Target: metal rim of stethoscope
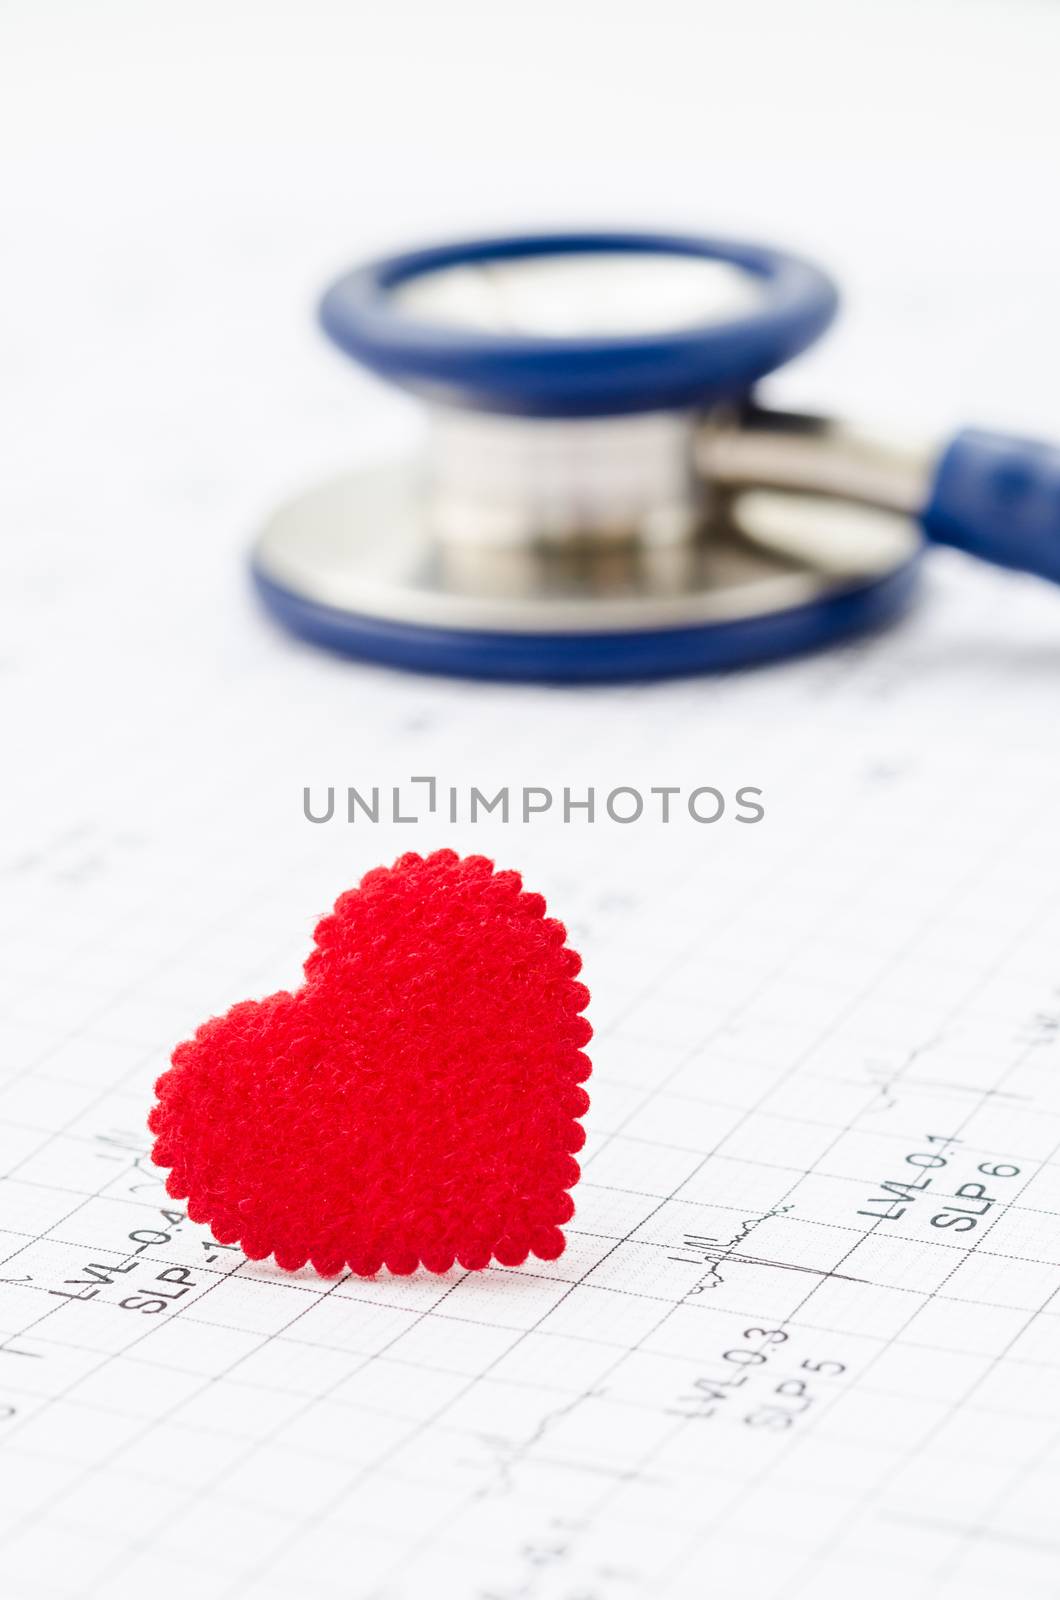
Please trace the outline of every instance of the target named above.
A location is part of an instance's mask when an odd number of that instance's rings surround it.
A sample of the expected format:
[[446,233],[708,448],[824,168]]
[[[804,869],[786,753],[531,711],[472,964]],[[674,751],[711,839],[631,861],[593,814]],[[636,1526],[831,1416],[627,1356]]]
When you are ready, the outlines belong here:
[[[427,400],[437,419],[433,491],[413,468],[371,469],[313,491],[278,511],[258,542],[251,565],[257,590],[273,615],[297,635],[346,654],[408,668],[485,677],[592,681],[716,670],[820,647],[890,621],[905,608],[914,588],[921,541],[902,491],[877,493],[872,462],[830,483],[828,462],[806,483],[804,440],[794,476],[725,461],[728,410],[743,403],[756,380],[812,343],[834,316],[838,297],[828,277],[797,257],[748,243],[665,234],[596,233],[539,235],[450,245],[389,257],[338,279],[322,298],[321,322],[336,343],[366,367]],[[717,315],[671,328],[579,334],[482,328],[419,315],[409,290],[453,271],[491,272],[577,258],[594,265],[627,257],[680,259],[717,264],[738,276],[749,293]],[[783,454],[784,429],[758,428],[768,462]],[[699,465],[687,488],[679,480],[686,449]],[[816,447],[828,457],[831,434],[822,424]],[[492,476],[485,492],[478,482],[487,463]]]

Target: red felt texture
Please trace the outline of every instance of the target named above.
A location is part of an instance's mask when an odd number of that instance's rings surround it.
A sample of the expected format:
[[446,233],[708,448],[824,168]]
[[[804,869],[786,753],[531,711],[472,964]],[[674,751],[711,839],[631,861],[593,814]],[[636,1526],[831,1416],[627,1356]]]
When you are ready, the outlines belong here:
[[309,1263],[321,1274],[430,1271],[521,1264],[531,1254],[550,1261],[564,1250],[562,1227],[575,1210],[569,1191],[578,1179],[589,1061],[582,1049],[593,1031],[582,1015],[590,994],[576,978],[582,964],[540,895],[524,892],[517,872],[496,870],[490,861],[442,850],[424,858],[412,853],[367,874],[317,926],[301,989],[238,1004],[175,1049],[171,1068],[159,1078],[150,1119],[156,1163],[171,1169],[166,1189],[222,1243],[238,1243],[252,1260],[273,1256],[281,1268],[294,1271]]

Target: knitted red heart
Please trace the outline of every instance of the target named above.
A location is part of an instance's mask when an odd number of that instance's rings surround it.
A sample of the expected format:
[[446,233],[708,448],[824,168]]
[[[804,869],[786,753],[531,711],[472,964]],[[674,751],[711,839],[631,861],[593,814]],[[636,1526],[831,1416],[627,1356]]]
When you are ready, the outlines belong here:
[[581,1149],[590,1063],[581,1050],[593,1031],[581,1015],[589,993],[575,978],[582,964],[540,895],[523,892],[517,872],[495,872],[491,861],[443,850],[424,858],[412,853],[370,873],[318,924],[301,989],[238,1004],[176,1048],[149,1118],[157,1164],[172,1168],[166,1188],[223,1243],[238,1242],[252,1260],[274,1255],[279,1267],[294,1271],[309,1261],[320,1274],[414,1271],[421,1264],[432,1271],[522,1263],[530,1253],[552,1260],[565,1248],[560,1226],[574,1214],[569,1190],[580,1174],[572,1153]]

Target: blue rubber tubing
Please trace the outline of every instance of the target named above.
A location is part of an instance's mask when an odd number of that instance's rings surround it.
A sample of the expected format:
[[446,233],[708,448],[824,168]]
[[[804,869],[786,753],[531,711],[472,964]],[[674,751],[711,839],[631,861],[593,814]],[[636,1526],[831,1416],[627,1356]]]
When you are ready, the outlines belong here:
[[941,460],[922,523],[929,540],[959,548],[988,562],[1060,583],[1060,448],[1055,444],[969,429],[953,439]]

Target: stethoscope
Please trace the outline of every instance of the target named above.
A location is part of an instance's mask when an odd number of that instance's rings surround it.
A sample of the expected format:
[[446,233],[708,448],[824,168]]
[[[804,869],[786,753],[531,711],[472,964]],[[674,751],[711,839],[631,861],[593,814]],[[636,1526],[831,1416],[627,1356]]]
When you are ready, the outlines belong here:
[[897,618],[914,594],[924,543],[950,544],[992,562],[1060,581],[1060,448],[982,432],[962,432],[942,451],[898,449],[833,421],[760,409],[751,397],[755,382],[810,345],[833,321],[838,296],[828,276],[798,257],[747,243],[681,235],[594,233],[515,237],[444,245],[380,259],[343,276],[323,296],[320,319],[333,342],[368,368],[427,402],[428,450],[419,464],[369,469],[317,488],[280,510],[262,533],[253,555],[253,580],[271,613],[299,636],[355,657],[407,668],[493,678],[569,681],[646,677],[732,667],[834,643]]

